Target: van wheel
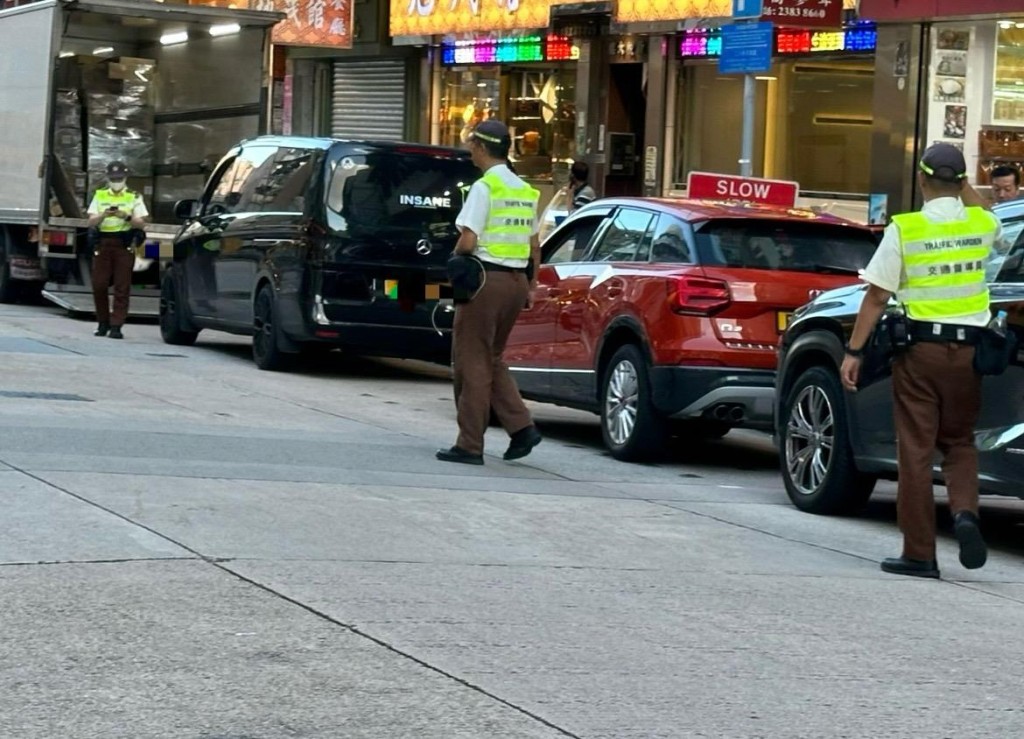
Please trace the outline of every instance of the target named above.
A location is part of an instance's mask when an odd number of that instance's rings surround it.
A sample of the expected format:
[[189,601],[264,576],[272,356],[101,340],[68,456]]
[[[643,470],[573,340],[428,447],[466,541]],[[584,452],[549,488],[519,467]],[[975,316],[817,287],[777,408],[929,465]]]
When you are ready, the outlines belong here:
[[618,348],[602,374],[601,393],[601,425],[604,442],[614,458],[625,461],[641,461],[658,457],[664,449],[669,433],[667,420],[658,413],[652,403],[651,390],[646,361],[640,349],[631,344]]
[[159,306],[159,321],[161,337],[166,344],[188,346],[195,344],[200,330],[186,330],[181,327],[189,324],[182,312],[183,303],[179,298],[180,293],[178,289],[177,281],[172,271],[168,270],[161,283],[161,290]]
[[253,360],[260,369],[270,371],[280,371],[288,368],[295,355],[283,353],[279,348],[278,333],[279,329],[276,320],[276,303],[272,288],[268,285],[264,285],[257,295],[254,306]]
[[787,493],[795,506],[804,511],[819,514],[855,513],[865,506],[878,479],[859,472],[855,465],[851,444],[844,395],[838,376],[834,371],[818,366],[806,370],[794,385],[783,405],[779,423],[779,436],[781,441],[783,478]]

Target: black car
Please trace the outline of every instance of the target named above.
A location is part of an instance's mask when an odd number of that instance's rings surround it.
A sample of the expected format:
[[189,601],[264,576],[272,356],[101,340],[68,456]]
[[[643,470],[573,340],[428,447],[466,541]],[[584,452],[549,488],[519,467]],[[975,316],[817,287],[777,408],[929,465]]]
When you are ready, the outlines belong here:
[[[776,389],[776,431],[780,446],[784,482],[791,501],[803,511],[826,514],[855,512],[867,502],[878,478],[895,479],[897,470],[891,375],[884,367],[861,381],[866,384],[855,393],[844,392],[839,375],[845,343],[851,333],[866,287],[859,285],[825,293],[797,312],[782,341]],[[1003,375],[984,378],[983,406],[976,433],[982,492],[1024,498],[1024,351]],[[1017,238],[1008,252],[1000,256],[1000,269],[990,284],[993,311],[1006,310],[1010,329],[1024,339],[1024,236],[1017,222],[1024,214],[996,209],[1004,223],[1004,235]],[[941,479],[936,465],[936,481]]]
[[262,137],[240,143],[219,162],[200,199],[178,202],[177,214],[185,223],[175,240],[173,264],[162,282],[160,324],[165,343],[192,344],[202,328],[253,336],[253,358],[261,369],[281,369],[302,350],[338,346],[355,353],[449,361],[451,314],[438,308],[447,279],[445,265],[458,237],[455,222],[465,192],[479,174],[465,151],[411,144],[345,141],[292,137]]

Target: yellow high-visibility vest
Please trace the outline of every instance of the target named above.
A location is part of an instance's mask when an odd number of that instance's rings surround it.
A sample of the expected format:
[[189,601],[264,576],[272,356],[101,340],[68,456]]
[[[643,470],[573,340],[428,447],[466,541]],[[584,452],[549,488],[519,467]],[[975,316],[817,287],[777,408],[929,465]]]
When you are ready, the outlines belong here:
[[[102,215],[107,208],[118,207],[129,214],[133,211],[137,195],[132,191],[126,188],[120,192],[115,192],[106,187],[96,191],[95,196],[97,207]],[[104,217],[99,224],[98,228],[101,233],[118,233],[128,231],[132,229],[131,222],[120,217]]]
[[530,244],[539,198],[539,191],[525,184],[521,187],[509,187],[496,173],[488,172],[481,178],[488,186],[490,194],[490,203],[488,221],[479,239],[479,245],[495,258],[525,260],[530,259]]
[[984,267],[994,244],[997,229],[991,214],[979,207],[966,208],[966,220],[935,223],[919,212],[894,216],[893,221],[899,230],[907,283],[898,291],[910,319],[924,321],[943,321],[974,315],[989,309],[990,300]]

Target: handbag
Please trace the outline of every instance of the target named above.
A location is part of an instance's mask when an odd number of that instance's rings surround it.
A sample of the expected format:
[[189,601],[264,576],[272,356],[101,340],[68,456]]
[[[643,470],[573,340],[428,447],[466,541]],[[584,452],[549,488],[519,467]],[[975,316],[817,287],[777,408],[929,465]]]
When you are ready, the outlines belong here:
[[1014,331],[1008,330],[1005,334],[986,328],[980,331],[973,362],[975,371],[982,375],[995,376],[1002,375],[1016,357],[1019,340]]

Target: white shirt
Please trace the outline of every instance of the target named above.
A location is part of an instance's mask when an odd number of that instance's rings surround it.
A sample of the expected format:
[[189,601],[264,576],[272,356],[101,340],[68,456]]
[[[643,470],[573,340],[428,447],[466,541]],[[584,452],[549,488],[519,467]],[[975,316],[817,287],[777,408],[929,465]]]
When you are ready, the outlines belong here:
[[[907,280],[905,271],[899,231],[895,223],[891,223],[885,230],[883,239],[874,256],[862,274],[862,279],[871,284],[896,295],[898,302],[901,288],[905,287]],[[967,216],[965,206],[959,197],[941,197],[926,202],[920,212],[933,223],[941,223],[965,220]],[[985,327],[991,320],[991,314],[987,310],[973,315],[951,319],[937,319],[932,322]],[[1001,223],[995,214],[990,214],[996,229],[995,239],[998,240],[1002,231]]]
[[[456,220],[456,225],[460,230],[469,229],[479,237],[485,230],[489,219],[490,201],[489,186],[481,179],[472,185],[466,198],[463,207]],[[497,175],[508,187],[521,188],[527,184],[504,164],[498,164],[490,168],[486,173]],[[475,255],[481,260],[515,268],[525,268],[530,260],[498,258],[488,253],[486,247],[478,245]],[[539,232],[540,223],[535,209],[531,234],[536,236]]]

